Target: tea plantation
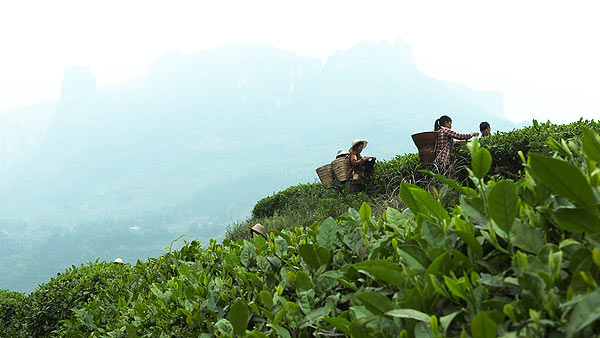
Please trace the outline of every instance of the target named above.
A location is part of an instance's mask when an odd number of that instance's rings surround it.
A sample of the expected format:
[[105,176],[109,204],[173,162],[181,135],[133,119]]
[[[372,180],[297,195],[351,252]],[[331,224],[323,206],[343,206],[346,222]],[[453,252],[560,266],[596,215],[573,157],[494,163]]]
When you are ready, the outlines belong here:
[[416,155],[404,155],[378,165],[366,194],[353,195],[324,189],[318,184],[299,185],[259,201],[248,224],[261,220],[270,230],[268,240],[261,237],[245,240],[247,223],[231,229],[228,238],[221,243],[213,241],[204,249],[195,241],[187,242],[183,248],[132,266],[96,262],[66,270],[27,296],[9,291],[0,291],[0,335],[8,337],[332,337],[596,337],[600,331],[600,189],[600,139],[596,122],[581,121],[568,125],[540,124],[468,143],[454,152],[455,164],[445,176],[420,170]]

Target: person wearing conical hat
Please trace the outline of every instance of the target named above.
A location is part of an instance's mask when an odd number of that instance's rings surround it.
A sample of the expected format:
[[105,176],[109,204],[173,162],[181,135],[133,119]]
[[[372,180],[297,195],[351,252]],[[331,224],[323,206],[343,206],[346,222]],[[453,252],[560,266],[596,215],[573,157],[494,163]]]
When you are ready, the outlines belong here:
[[352,145],[348,152],[350,153],[349,157],[352,168],[352,178],[350,181],[350,193],[356,193],[360,192],[364,190],[363,178],[368,165],[371,169],[374,164],[376,159],[375,157],[363,157],[361,154],[362,150],[366,147],[368,142],[366,140],[356,139],[352,142]]
[[251,227],[251,231],[252,235],[253,235],[257,234],[262,236],[266,239],[267,239],[266,230],[264,226],[259,223],[258,223]]

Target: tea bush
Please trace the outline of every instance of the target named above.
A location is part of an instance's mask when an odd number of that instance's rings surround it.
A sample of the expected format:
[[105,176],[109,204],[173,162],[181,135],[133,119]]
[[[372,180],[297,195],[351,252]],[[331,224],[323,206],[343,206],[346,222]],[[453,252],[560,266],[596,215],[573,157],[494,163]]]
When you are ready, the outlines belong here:
[[0,290],[0,337],[18,337],[25,328],[23,319],[26,313],[25,308],[27,298],[24,294],[17,292],[13,292],[6,290]]
[[592,337],[600,331],[600,288],[600,213],[598,193],[600,186],[600,136],[589,130],[584,132],[581,144],[573,142],[565,148],[552,143],[553,157],[538,154],[518,155],[524,167],[523,178],[516,182],[508,179],[483,180],[493,167],[490,152],[474,141],[468,146],[473,165],[467,170],[471,187],[436,174],[431,175],[459,193],[459,205],[449,210],[426,190],[409,183],[400,184],[400,196],[408,208],[401,212],[389,207],[377,220],[366,203],[357,211],[350,209],[346,214],[285,233],[273,231],[267,240],[259,236],[251,240],[211,242],[205,250],[192,241],[181,251],[168,254],[171,270],[159,281],[132,284],[146,273],[145,263],[140,263],[132,270],[141,275],[122,280],[123,284],[106,288],[66,322],[61,335],[67,337],[148,337],[152,336],[283,337],[329,336],[376,337]]
[[[466,180],[454,179],[430,172],[419,171],[419,179],[399,179],[396,200],[407,206],[403,211],[381,207],[391,201],[367,195],[346,195],[314,185],[290,189],[273,207],[265,202],[263,210],[273,209],[273,218],[282,217],[279,211],[294,215],[341,212],[335,202],[347,197],[346,204],[362,203],[357,212],[352,208],[335,218],[325,217],[307,227],[286,225],[289,231],[279,232],[274,226],[267,239],[211,241],[205,249],[194,240],[180,249],[132,266],[97,263],[70,269],[43,285],[28,297],[24,316],[16,320],[2,311],[0,319],[13,332],[21,328],[20,335],[30,337],[299,337],[315,336],[402,337],[593,337],[600,331],[600,205],[600,138],[595,124],[580,121],[575,127],[560,129],[549,138],[544,134],[553,128],[549,125],[538,126],[540,144],[530,142],[515,154],[519,168],[518,179],[498,173],[491,151],[484,145],[494,139],[475,140],[458,149],[470,164],[462,170]],[[19,299],[19,294],[1,293],[0,301],[21,312],[10,299]],[[412,166],[414,155],[393,159]],[[394,161],[379,169],[394,168]],[[429,191],[413,183],[426,183]],[[448,207],[447,196],[457,202]],[[375,203],[373,209],[360,198]],[[558,131],[568,139],[557,139]],[[379,176],[380,182],[387,180],[382,172]]]
[[[363,201],[376,206],[384,206],[377,211],[381,212],[388,206],[397,207],[403,205],[394,200],[403,182],[410,183],[429,188],[444,189],[443,185],[432,181],[431,177],[420,170],[423,169],[434,169],[421,166],[418,154],[404,154],[387,161],[379,161],[372,172],[365,180],[366,194],[358,198],[347,197],[347,192],[338,192],[332,189],[326,189],[319,183],[296,185],[260,200],[253,209],[251,219],[236,225],[227,232],[227,239],[249,238],[249,227],[257,223],[266,224],[276,229],[284,229],[294,225],[308,225],[317,220],[340,215],[349,207],[357,208]],[[523,165],[517,154],[520,150],[525,155],[531,152],[549,155],[556,151],[547,143],[549,138],[557,142],[564,139],[565,144],[580,139],[584,128],[600,131],[600,123],[595,121],[581,120],[569,124],[557,125],[550,122],[540,123],[534,120],[532,125],[507,132],[499,132],[493,135],[479,139],[480,144],[487,148],[494,160],[490,174],[498,177],[517,180],[523,177]],[[468,183],[468,172],[463,169],[470,165],[471,158],[465,142],[455,147],[452,152],[452,167],[443,174],[465,184]],[[458,203],[457,196],[447,193],[443,201],[445,206],[451,206]],[[337,207],[325,207],[330,202]],[[322,212],[315,213],[314,209]]]
[[110,263],[95,263],[85,266],[67,268],[66,273],[59,274],[48,282],[40,286],[28,296],[25,320],[27,328],[27,337],[49,337],[53,332],[61,327],[61,320],[68,318],[72,315],[72,309],[80,308],[87,302],[104,289],[113,285],[122,285],[121,278],[128,273],[128,266]]

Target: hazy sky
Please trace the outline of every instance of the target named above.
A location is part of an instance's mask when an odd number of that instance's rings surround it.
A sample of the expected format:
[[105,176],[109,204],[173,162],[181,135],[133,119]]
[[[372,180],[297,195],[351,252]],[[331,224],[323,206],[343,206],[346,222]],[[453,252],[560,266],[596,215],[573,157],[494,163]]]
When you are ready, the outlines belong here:
[[574,120],[581,117],[600,119],[600,100],[595,99],[600,91],[600,46],[597,39],[600,26],[598,1],[372,1],[288,1],[284,0],[268,1],[150,1],[105,0],[101,1],[72,0],[36,1],[1,1],[0,9],[0,111],[59,97],[64,68],[71,66],[89,66],[99,86],[119,82],[146,71],[148,66],[172,49],[193,53],[231,42],[267,44],[325,60],[336,50],[346,49],[363,40],[394,41],[399,38],[412,46],[417,67],[426,74],[441,80],[460,82],[474,89],[495,90],[505,93],[505,114],[513,120],[548,119],[558,122]]

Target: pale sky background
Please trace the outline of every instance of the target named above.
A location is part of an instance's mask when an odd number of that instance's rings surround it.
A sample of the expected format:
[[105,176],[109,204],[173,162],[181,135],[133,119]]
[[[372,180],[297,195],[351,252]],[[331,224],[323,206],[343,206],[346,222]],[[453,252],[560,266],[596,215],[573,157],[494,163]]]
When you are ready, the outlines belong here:
[[59,97],[64,68],[72,66],[89,66],[99,86],[120,82],[145,72],[149,65],[174,48],[188,54],[208,49],[230,42],[266,44],[324,60],[337,50],[346,49],[363,40],[395,42],[399,37],[413,48],[413,58],[420,71],[436,79],[458,82],[475,89],[504,92],[506,117],[516,121],[536,119],[564,122],[585,118],[600,119],[600,86],[599,1],[347,1],[278,0],[272,1],[176,1],[78,0],[24,1],[1,1],[0,7],[0,111]]

